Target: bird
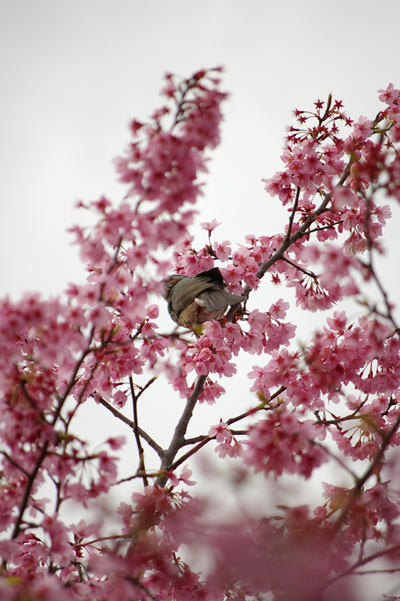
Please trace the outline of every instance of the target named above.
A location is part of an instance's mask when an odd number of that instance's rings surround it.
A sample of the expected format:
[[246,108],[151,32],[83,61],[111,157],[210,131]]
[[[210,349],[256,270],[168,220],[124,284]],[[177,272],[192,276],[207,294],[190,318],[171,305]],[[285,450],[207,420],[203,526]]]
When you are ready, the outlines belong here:
[[173,274],[165,281],[165,292],[164,297],[168,302],[168,311],[173,321],[182,326],[189,328],[213,319],[218,320],[222,319],[228,306],[237,304],[243,301],[246,297],[233,294],[228,291],[219,268],[214,268],[201,272],[194,276],[188,276]]

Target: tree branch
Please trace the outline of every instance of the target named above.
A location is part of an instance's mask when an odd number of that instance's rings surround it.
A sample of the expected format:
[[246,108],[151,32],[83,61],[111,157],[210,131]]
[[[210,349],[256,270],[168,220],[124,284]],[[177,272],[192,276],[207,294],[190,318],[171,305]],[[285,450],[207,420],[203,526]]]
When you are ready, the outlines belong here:
[[33,470],[28,479],[26,485],[25,492],[20,505],[18,515],[15,524],[12,536],[11,538],[14,539],[17,537],[20,531],[23,517],[30,495],[33,484],[37,474],[46,456],[49,443],[47,439],[43,444],[43,446],[40,452]]
[[373,460],[363,475],[357,479],[355,487],[350,492],[346,506],[337,520],[331,533],[336,534],[344,523],[351,508],[353,500],[359,495],[365,483],[374,472],[382,459],[385,451],[397,429],[400,425],[400,413],[390,430],[384,437],[381,445]]
[[358,560],[351,566],[346,570],[339,574],[329,579],[325,584],[323,588],[324,589],[328,588],[331,584],[343,578],[354,574],[356,569],[369,563],[377,559],[390,555],[399,553],[400,549],[400,545],[396,545],[370,555],[362,559]]
[[[110,404],[104,399],[99,396],[97,401],[110,411],[115,417],[119,419],[130,427],[134,431],[135,423],[128,418]],[[140,435],[158,455],[161,459],[164,454],[164,450],[142,429],[138,426],[138,432]]]
[[[258,279],[261,279],[274,263],[282,259],[284,254],[289,247],[300,239],[303,235],[307,235],[309,232],[307,231],[310,226],[316,219],[320,215],[325,212],[332,197],[332,193],[323,195],[325,196],[323,201],[313,214],[309,216],[301,227],[292,234],[286,236],[278,250],[266,261],[260,264],[260,267],[256,275]],[[335,187],[342,186],[349,175],[351,166],[353,160],[350,159],[339,181]],[[244,291],[244,295],[248,296],[251,290],[251,288],[246,284]]]
[[146,474],[145,464],[144,459],[144,451],[141,443],[138,422],[138,416],[137,405],[138,399],[135,393],[133,383],[132,376],[129,376],[130,392],[131,392],[133,407],[133,418],[134,416],[133,428],[139,455],[139,469],[138,471],[142,473],[142,477],[144,486],[148,486],[148,480]]
[[[255,276],[259,279],[262,279],[271,266],[280,260],[285,260],[284,255],[288,248],[304,236],[310,234],[309,228],[319,215],[325,212],[332,197],[332,193],[324,194],[324,200],[316,210],[306,220],[303,225],[292,234],[291,233],[293,224],[294,214],[297,207],[300,189],[297,188],[296,196],[290,218],[287,233],[279,249],[273,253],[267,261],[259,264],[259,269]],[[350,174],[350,169],[353,161],[352,157],[345,168],[342,176],[335,187],[342,186]],[[238,305],[231,306],[229,311],[225,317],[228,321],[232,320]],[[252,289],[249,285],[246,285],[243,292],[244,296],[248,297]]]
[[[279,396],[283,392],[287,389],[283,385],[280,389],[271,395],[269,401],[264,401],[260,404],[253,408],[233,418],[228,419],[226,423],[228,426],[240,420],[250,416],[266,407],[267,403]],[[203,435],[205,436],[199,437],[200,440],[196,446],[191,449],[182,456],[169,467],[170,470],[173,470],[197,452],[210,441],[216,438],[216,435],[211,437],[207,435]],[[182,446],[186,444],[190,444],[189,442],[184,440]]]
[[[167,471],[171,468],[172,463],[178,451],[184,444],[184,439],[187,429],[188,424],[192,416],[194,408],[206,382],[208,375],[199,375],[194,386],[192,394],[188,397],[186,405],[181,417],[177,425],[172,439],[168,449],[165,452],[161,463],[160,470]],[[167,481],[167,476],[162,475],[157,479],[156,483],[160,486],[164,487]]]

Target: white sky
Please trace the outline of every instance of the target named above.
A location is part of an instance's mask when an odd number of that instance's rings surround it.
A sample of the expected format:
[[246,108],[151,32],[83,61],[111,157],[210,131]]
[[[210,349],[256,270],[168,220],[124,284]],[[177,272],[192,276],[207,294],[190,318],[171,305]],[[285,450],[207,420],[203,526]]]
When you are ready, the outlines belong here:
[[[129,140],[128,123],[134,117],[145,119],[162,101],[158,94],[166,70],[187,76],[200,68],[225,64],[224,88],[232,94],[226,103],[222,145],[213,154],[199,221],[215,219],[224,223],[216,231],[217,239],[243,243],[245,234],[270,235],[283,230],[285,215],[277,200],[267,197],[260,180],[281,169],[282,140],[293,108],[309,109],[317,98],[325,99],[329,92],[343,101],[349,115],[374,117],[380,108],[376,90],[391,82],[400,88],[400,0],[73,0],[2,0],[0,6],[0,255],[1,266],[0,297],[9,294],[16,300],[25,290],[39,290],[46,295],[60,293],[70,281],[83,281],[84,273],[66,228],[84,217],[73,208],[77,199],[93,200],[104,194],[117,203],[126,191],[117,183],[111,159],[121,154]],[[385,259],[385,284],[398,295],[398,238],[399,208],[394,206],[396,218],[390,226],[392,255]],[[211,424],[238,411],[232,409],[229,394],[220,403]],[[248,380],[234,382],[236,395],[246,395],[244,406],[249,407]],[[159,414],[161,421],[171,410],[165,407]],[[263,360],[251,358],[250,366]],[[210,424],[210,413],[206,413],[205,423]]]

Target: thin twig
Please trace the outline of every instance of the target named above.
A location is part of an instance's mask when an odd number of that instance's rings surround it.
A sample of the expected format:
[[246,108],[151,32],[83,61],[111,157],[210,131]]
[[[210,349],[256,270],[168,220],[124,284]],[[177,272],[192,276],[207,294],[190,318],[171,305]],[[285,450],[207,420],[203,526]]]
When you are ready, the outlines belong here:
[[371,214],[372,202],[370,196],[368,195],[364,197],[366,206],[365,227],[365,235],[367,240],[368,250],[369,262],[366,266],[377,286],[383,298],[387,313],[386,318],[390,320],[396,330],[400,329],[396,322],[392,313],[392,307],[389,301],[388,295],[374,268],[374,261],[373,254],[374,248],[373,241],[371,237],[370,227],[371,223]]
[[344,222],[343,220],[339,220],[337,221],[332,223],[328,225],[319,227],[309,230],[308,229],[307,235],[310,234],[319,232],[324,230],[331,229],[337,225],[339,225]]
[[[362,419],[363,417],[359,412],[363,406],[367,401],[367,399],[363,400],[352,413],[342,417],[338,417],[334,419],[323,419],[319,416],[319,412],[317,409],[314,413],[318,424],[327,425],[334,425],[338,426],[341,423],[345,421],[349,421],[353,420]],[[335,415],[331,412],[328,412],[332,415]]]
[[[209,437],[206,435],[201,435],[189,439],[185,439],[184,444],[184,446],[186,446],[199,443]],[[247,429],[243,430],[230,430],[231,434],[235,435],[233,436],[240,435],[245,435],[249,434]],[[214,435],[213,439],[217,437],[215,436]]]
[[296,194],[292,209],[291,214],[289,218],[288,228],[285,239],[287,241],[289,240],[292,233],[293,223],[298,204],[300,193],[300,187],[296,186]]
[[375,553],[356,561],[355,563],[346,570],[341,573],[336,575],[331,578],[325,583],[323,588],[325,589],[335,582],[343,578],[358,573],[354,571],[359,567],[363,566],[377,559],[390,555],[394,554],[399,553],[400,549],[400,545],[396,545],[389,548]]
[[112,535],[101,537],[84,542],[83,541],[74,543],[72,546],[75,547],[84,547],[95,544],[99,542],[101,542],[109,540],[130,539],[132,535],[128,534],[120,534],[116,535]]
[[[133,431],[135,426],[133,421],[128,418],[110,404],[104,399],[100,397],[98,397],[97,401],[110,411],[115,417],[119,419],[130,427]],[[158,455],[161,459],[164,454],[164,450],[141,428],[139,426],[138,431],[140,435]]]
[[286,390],[286,386],[281,386],[278,390],[271,395],[267,401],[264,401],[255,407],[242,413],[235,417],[228,419],[226,423],[230,425],[246,417],[248,417],[260,410],[265,409],[267,405],[269,405],[271,401],[278,397]]
[[371,574],[392,573],[396,573],[400,571],[400,567],[397,568],[387,569],[364,570],[366,571],[354,571],[352,575],[366,575]]
[[149,596],[152,601],[158,601],[157,597],[155,597],[145,585],[140,582],[138,578],[135,578],[124,575],[124,579],[129,582],[140,588]]
[[141,442],[138,423],[138,414],[137,407],[138,399],[135,393],[133,383],[132,376],[129,376],[130,392],[131,392],[133,407],[133,418],[134,416],[133,429],[134,433],[138,450],[139,458],[139,472],[143,473],[142,477],[144,486],[148,486],[148,480],[146,474],[145,464],[144,457],[144,451]]
[[324,113],[322,117],[317,116],[318,122],[319,120],[319,125],[322,125],[323,121],[325,121],[327,118],[329,116],[332,102],[332,93],[329,93],[328,98],[326,102],[326,107]]
[[298,270],[303,273],[307,276],[315,280],[316,281],[318,280],[318,276],[317,276],[312,272],[305,269],[296,264],[287,258],[285,256],[282,260],[287,263],[291,265]]
[[[138,478],[142,478],[144,474],[139,471],[137,472],[131,476],[126,477],[120,479],[112,484],[112,485],[116,486],[122,483],[131,481]],[[159,471],[155,472],[150,472],[146,471],[145,474],[148,478],[154,478],[159,477],[160,473]]]
[[311,444],[320,448],[331,458],[334,460],[346,471],[356,480],[357,479],[357,475],[348,467],[342,459],[331,451],[330,452],[329,448],[320,442],[314,441],[315,440],[310,440]]
[[29,403],[36,412],[42,424],[48,425],[48,422],[45,417],[42,411],[41,411],[32,397],[28,392],[26,388],[26,383],[23,379],[18,370],[18,366],[15,366],[22,390],[25,397]]
[[383,438],[382,443],[373,460],[363,475],[357,479],[355,487],[351,491],[346,506],[337,520],[332,531],[332,534],[338,532],[345,521],[350,510],[354,499],[359,495],[365,483],[374,472],[381,461],[385,451],[400,424],[400,413],[396,420],[387,434]]
[[1,454],[15,467],[19,470],[28,478],[30,478],[30,474],[20,465],[11,457],[9,456],[7,452],[0,450],[0,454]]

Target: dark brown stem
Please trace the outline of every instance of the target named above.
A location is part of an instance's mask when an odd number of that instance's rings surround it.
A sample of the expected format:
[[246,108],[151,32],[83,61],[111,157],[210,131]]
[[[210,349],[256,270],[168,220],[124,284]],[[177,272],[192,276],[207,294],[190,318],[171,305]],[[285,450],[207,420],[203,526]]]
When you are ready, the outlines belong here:
[[20,465],[11,457],[9,456],[7,452],[3,451],[0,451],[0,452],[13,466],[19,470],[28,478],[30,477],[30,474]]
[[49,443],[47,439],[43,445],[41,452],[40,452],[33,470],[28,479],[24,495],[20,505],[17,519],[13,530],[12,539],[15,539],[18,535],[20,531],[24,513],[27,505],[32,487],[36,477],[43,462],[46,456]]
[[394,545],[394,546],[384,550],[375,553],[356,561],[355,563],[346,570],[339,574],[333,577],[326,582],[323,588],[325,589],[335,582],[343,578],[354,574],[356,569],[369,563],[377,559],[396,554],[398,554],[400,550],[400,545]]
[[305,269],[301,267],[285,257],[285,258],[281,259],[285,262],[291,265],[296,269],[303,273],[307,276],[315,280],[316,281],[318,280],[318,276],[317,276],[312,272]]
[[330,93],[327,100],[326,105],[325,111],[322,117],[317,117],[318,121],[320,126],[327,118],[329,116],[332,103],[332,94]]
[[308,234],[316,233],[324,230],[331,229],[340,224],[343,223],[343,220],[339,220],[337,221],[325,226],[317,227],[314,229],[309,230],[307,233]]
[[[118,419],[119,419],[127,425],[134,430],[135,426],[135,423],[124,415],[104,399],[99,397],[97,401],[106,408]],[[164,454],[164,450],[145,432],[142,428],[138,427],[138,433],[149,445],[156,452],[161,459]]]
[[157,597],[155,597],[145,585],[141,583],[139,579],[137,578],[129,577],[125,575],[124,577],[126,581],[127,581],[136,586],[144,591],[149,598],[153,601],[158,601]]
[[[324,425],[338,425],[343,422],[360,418],[361,420],[362,416],[359,412],[363,406],[367,401],[367,399],[363,400],[352,413],[346,416],[340,417],[333,419],[323,419],[319,416],[319,412],[318,410],[314,412],[318,423]],[[330,412],[331,415],[335,415],[333,414]]]
[[92,326],[88,339],[88,344],[86,349],[82,352],[81,356],[77,362],[73,371],[66,389],[63,395],[59,400],[59,404],[57,410],[53,416],[52,425],[55,425],[60,415],[63,406],[68,396],[76,382],[76,378],[80,368],[83,362],[86,357],[90,352],[90,345],[92,341],[94,333],[94,326]]
[[48,423],[42,411],[38,408],[37,404],[28,392],[26,388],[26,383],[23,379],[20,374],[17,366],[15,366],[21,386],[22,391],[25,397],[34,410],[37,412],[38,417],[42,423],[42,424],[46,424]]
[[[171,467],[174,459],[179,450],[184,444],[184,440],[188,425],[193,413],[193,411],[198,399],[201,394],[208,375],[199,375],[196,381],[191,395],[188,397],[185,408],[177,425],[169,447],[165,452],[161,462],[160,471],[168,471]],[[167,479],[166,475],[161,475],[156,482],[161,487],[165,486]]]
[[130,392],[131,392],[133,407],[133,418],[134,416],[133,428],[139,455],[139,469],[138,471],[142,473],[142,477],[144,486],[148,486],[148,481],[146,473],[144,457],[144,451],[142,446],[141,441],[138,423],[138,414],[137,407],[138,399],[135,393],[133,383],[132,376],[129,376]]
[[300,188],[296,186],[296,194],[289,221],[288,227],[286,235],[285,240],[289,240],[292,233],[293,223],[298,204],[300,193]]
[[[303,225],[292,234],[286,235],[279,249],[266,261],[260,264],[260,268],[256,275],[258,279],[261,279],[270,268],[274,264],[279,260],[283,259],[284,255],[288,248],[305,235],[308,235],[309,228],[319,215],[325,212],[332,197],[332,193],[324,195],[324,200],[314,212],[314,213],[307,218]],[[352,162],[350,159],[337,185],[338,186],[343,185],[349,175]],[[243,293],[248,296],[252,288],[246,285]],[[287,233],[291,232],[291,228],[289,228]]]

